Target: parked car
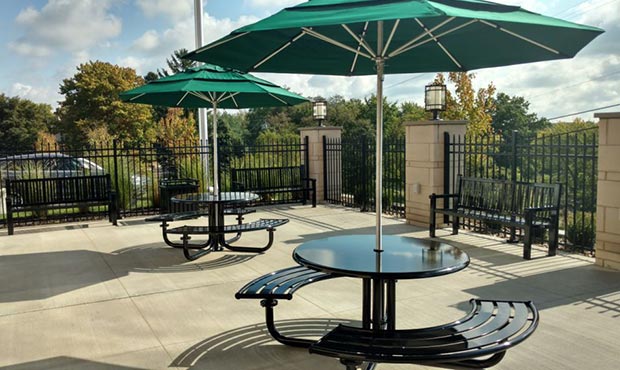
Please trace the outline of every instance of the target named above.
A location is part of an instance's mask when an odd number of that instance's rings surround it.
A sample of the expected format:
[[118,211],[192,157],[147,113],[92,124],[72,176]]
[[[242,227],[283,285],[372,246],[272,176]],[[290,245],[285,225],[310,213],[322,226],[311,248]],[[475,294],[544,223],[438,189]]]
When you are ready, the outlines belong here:
[[87,159],[72,157],[62,153],[53,152],[51,153],[33,153],[17,155],[0,158],[0,178],[4,180],[7,179],[14,179],[38,177],[67,177],[100,174],[104,174],[105,170],[97,164]]

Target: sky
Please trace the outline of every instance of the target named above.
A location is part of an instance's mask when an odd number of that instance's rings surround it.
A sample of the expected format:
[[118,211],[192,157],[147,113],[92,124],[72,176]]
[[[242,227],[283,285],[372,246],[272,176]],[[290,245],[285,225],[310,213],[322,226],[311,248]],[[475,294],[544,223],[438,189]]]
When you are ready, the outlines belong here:
[[[63,79],[70,78],[77,72],[77,66],[90,60],[100,60],[135,69],[140,75],[165,67],[167,58],[178,48],[195,49],[194,0],[0,0],[0,93],[10,96],[17,96],[56,107],[63,98],[58,91]],[[527,10],[601,28],[607,31],[587,46],[573,59],[488,69],[476,70],[475,87],[482,87],[492,82],[498,91],[513,96],[521,96],[530,102],[530,111],[549,119],[593,109],[597,112],[620,111],[620,0],[495,0],[499,2],[521,6]],[[297,4],[304,0],[203,0],[204,42],[209,42],[226,35],[235,29],[273,14],[284,7]],[[341,95],[346,98],[366,98],[375,91],[376,78],[270,74],[255,74],[309,97]],[[401,74],[386,76],[384,93],[391,102],[413,101],[423,106],[423,87],[433,80],[434,74]],[[578,115],[585,119],[593,119],[594,111]],[[563,119],[572,120],[575,115]],[[606,109],[599,108],[616,105]]]

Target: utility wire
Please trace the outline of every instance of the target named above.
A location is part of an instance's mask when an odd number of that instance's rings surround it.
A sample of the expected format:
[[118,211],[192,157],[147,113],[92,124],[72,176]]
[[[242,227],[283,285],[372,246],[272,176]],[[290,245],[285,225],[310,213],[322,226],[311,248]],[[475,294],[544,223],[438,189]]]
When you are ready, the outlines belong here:
[[594,111],[601,110],[618,106],[620,106],[620,102],[616,104],[610,105],[602,107],[595,108],[582,111],[564,115],[558,116],[552,118],[548,118],[548,120],[553,120],[572,116],[579,115],[585,113],[593,112]]
[[556,88],[550,89],[543,93],[532,96],[525,96],[528,100],[531,99],[546,95],[550,92],[554,91],[561,90],[577,86],[590,82],[598,80],[620,73],[620,70],[616,70],[607,74],[598,76],[590,79],[569,85],[561,86]]

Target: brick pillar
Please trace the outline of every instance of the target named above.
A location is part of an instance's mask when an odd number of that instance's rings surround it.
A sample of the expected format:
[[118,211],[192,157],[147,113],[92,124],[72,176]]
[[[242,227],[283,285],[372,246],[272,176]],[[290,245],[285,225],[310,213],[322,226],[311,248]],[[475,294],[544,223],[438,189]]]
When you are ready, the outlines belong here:
[[[300,133],[302,144],[307,136],[308,140],[308,151],[309,163],[307,164],[309,167],[309,177],[317,180],[317,202],[323,202],[325,198],[324,181],[324,168],[323,145],[323,137],[330,139],[340,139],[341,137],[342,127],[308,127],[306,128],[300,128]],[[338,177],[329,181],[333,183],[340,184],[341,174],[340,172],[331,174]],[[341,165],[337,165],[333,168],[341,169]]]
[[596,264],[620,271],[620,160],[620,112],[612,113],[598,113],[594,115],[599,121],[598,175],[597,194],[596,233]]
[[[423,121],[406,123],[406,217],[407,223],[428,228],[430,210],[429,195],[433,193],[444,194],[444,131],[451,135],[465,135],[467,121],[438,121]],[[437,225],[443,224],[443,216],[438,216]]]

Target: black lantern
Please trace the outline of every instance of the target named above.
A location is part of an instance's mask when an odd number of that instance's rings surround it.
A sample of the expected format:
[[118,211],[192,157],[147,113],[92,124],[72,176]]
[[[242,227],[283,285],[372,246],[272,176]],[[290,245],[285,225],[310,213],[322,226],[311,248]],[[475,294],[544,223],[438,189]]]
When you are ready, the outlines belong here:
[[326,101],[322,100],[317,100],[313,102],[313,117],[314,119],[319,121],[319,127],[323,127],[323,121],[326,117],[327,111]]
[[425,110],[433,112],[433,120],[438,120],[440,111],[446,111],[446,86],[442,84],[432,84],[425,87]]

